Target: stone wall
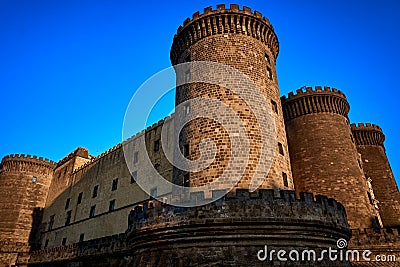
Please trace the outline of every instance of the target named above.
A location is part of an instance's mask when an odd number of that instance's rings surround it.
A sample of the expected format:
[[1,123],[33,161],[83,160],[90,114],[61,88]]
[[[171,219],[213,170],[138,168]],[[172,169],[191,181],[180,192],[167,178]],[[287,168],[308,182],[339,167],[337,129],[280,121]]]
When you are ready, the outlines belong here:
[[[197,97],[202,97],[216,100],[225,104],[234,111],[223,120],[231,123],[237,115],[245,127],[249,142],[249,152],[242,160],[247,162],[243,175],[235,188],[249,188],[250,182],[256,172],[260,159],[270,158],[273,162],[270,170],[255,178],[262,180],[261,188],[294,189],[287,147],[286,134],[282,114],[276,68],[276,59],[279,49],[278,40],[270,23],[257,11],[253,12],[248,8],[239,9],[238,5],[230,5],[230,9],[222,5],[218,5],[216,9],[206,8],[203,14],[195,13],[192,18],[186,20],[175,36],[171,50],[171,61],[173,65],[188,62],[216,62],[235,69],[247,76],[257,87],[256,91],[232,72],[228,75],[209,68],[199,69],[196,64],[192,64],[189,71],[191,77],[190,81],[196,81],[196,76],[204,76],[208,82],[196,82],[177,87],[176,105]],[[199,118],[188,123],[181,133],[181,146],[188,145],[190,152],[187,156],[190,160],[200,159],[199,143],[204,139],[211,139],[216,145],[217,151],[215,159],[205,170],[190,173],[190,186],[194,187],[205,185],[217,180],[226,169],[234,154],[238,157],[232,142],[232,136],[228,135],[227,130],[221,123],[209,118]],[[264,118],[273,121],[275,125],[270,128],[271,136],[263,136],[261,127],[269,127],[261,123]],[[257,108],[263,109],[260,118],[256,118],[254,109],[242,96],[246,94],[251,98]],[[274,148],[271,153],[263,154],[262,144],[273,142]],[[211,81],[218,81],[223,84],[234,84],[235,92],[224,86],[211,84]],[[177,71],[177,80],[184,79],[186,71]],[[221,179],[216,189],[226,189],[226,183]],[[175,180],[180,181],[183,173],[178,171],[174,175]],[[211,106],[205,107],[209,114],[215,113]],[[280,153],[278,142],[282,145],[283,152]],[[271,111],[271,117],[267,116],[267,109]],[[191,112],[196,112],[195,108],[191,108]]]
[[368,195],[369,190],[356,147],[350,128],[348,117],[349,105],[344,94],[333,88],[316,86],[315,89],[307,87],[305,91],[301,89],[282,98],[286,129],[288,134],[289,150],[296,189],[298,192],[305,191],[329,196],[339,201],[345,206],[351,228],[370,228],[374,225],[379,227],[374,217],[379,217],[378,212],[370,202]]

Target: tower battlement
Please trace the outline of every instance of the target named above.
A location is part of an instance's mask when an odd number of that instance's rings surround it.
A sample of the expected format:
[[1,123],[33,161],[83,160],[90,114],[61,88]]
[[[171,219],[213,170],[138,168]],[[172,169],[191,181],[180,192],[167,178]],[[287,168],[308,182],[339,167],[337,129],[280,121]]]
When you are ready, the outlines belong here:
[[2,171],[5,172],[15,171],[22,172],[30,172],[34,170],[36,171],[41,170],[40,172],[47,173],[45,174],[52,172],[56,165],[55,162],[46,158],[40,157],[34,155],[24,154],[13,154],[6,156],[2,159],[1,166]]
[[374,145],[383,146],[383,144],[385,140],[385,136],[382,130],[378,125],[369,123],[358,123],[357,125],[355,124],[351,124],[351,129],[357,145]]
[[314,88],[310,87],[306,87],[305,90],[301,89],[296,90],[296,92],[290,92],[287,97],[282,95],[281,99],[285,121],[308,114],[317,113],[335,113],[347,117],[350,107],[343,92],[335,88],[316,86]]
[[172,64],[175,65],[184,61],[180,57],[184,51],[201,39],[214,35],[231,33],[247,35],[261,41],[269,47],[275,60],[279,52],[279,42],[272,26],[267,18],[263,17],[261,13],[257,11],[252,12],[250,8],[244,6],[243,9],[239,9],[239,5],[235,4],[231,4],[229,9],[223,4],[217,6],[215,10],[211,7],[205,8],[202,15],[199,11],[193,14],[192,19],[187,18],[182,25],[178,28],[177,33],[174,37],[170,55]]

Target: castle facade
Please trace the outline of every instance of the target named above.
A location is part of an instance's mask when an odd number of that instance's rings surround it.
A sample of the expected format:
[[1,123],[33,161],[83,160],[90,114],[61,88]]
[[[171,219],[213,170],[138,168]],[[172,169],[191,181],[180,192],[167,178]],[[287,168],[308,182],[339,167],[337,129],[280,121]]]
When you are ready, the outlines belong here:
[[[0,266],[210,266],[266,266],[283,263],[275,259],[266,263],[257,258],[257,254],[268,241],[271,248],[312,249],[318,252],[337,246],[337,240],[346,240],[350,249],[371,250],[374,256],[384,253],[400,257],[400,195],[384,147],[385,136],[378,125],[366,123],[351,124],[348,117],[350,106],[343,92],[331,87],[306,87],[281,97],[279,90],[276,69],[276,61],[279,51],[278,39],[270,22],[258,12],[246,7],[218,5],[216,9],[210,7],[195,13],[180,26],[174,38],[170,54],[172,66],[194,62],[216,62],[239,71],[251,80],[260,91],[263,99],[252,99],[262,111],[269,110],[262,116],[266,124],[274,123],[273,138],[265,135],[255,110],[240,96],[224,86],[197,82],[179,85],[176,91],[176,106],[199,97],[217,100],[232,109],[243,124],[248,137],[248,152],[242,177],[232,189],[227,187],[228,181],[218,179],[225,171],[233,155],[232,138],[223,125],[208,118],[196,118],[188,122],[177,138],[174,131],[178,123],[177,112],[96,157],[90,155],[86,148],[78,148],[58,162],[29,155],[10,155],[3,158],[0,167]],[[170,137],[169,144],[177,144],[186,158],[193,161],[206,162],[198,145],[206,138],[217,144],[211,165],[201,171],[190,172],[177,168],[168,160],[161,143],[163,131]],[[174,192],[173,188],[150,188],[150,195],[142,190],[137,181],[144,178],[152,185],[153,173],[142,164],[147,155],[158,173],[168,181],[187,188],[185,192]],[[317,264],[305,261],[291,262],[293,266],[368,266],[368,262],[350,260],[332,261],[324,259]],[[230,191],[212,203],[186,208],[167,204],[178,195],[188,203],[196,203],[224,190]],[[254,95],[245,82],[233,79],[232,84],[251,99]],[[194,188],[219,181],[214,191],[202,192]],[[258,167],[260,159],[270,158],[268,171]],[[264,150],[260,144],[265,140],[273,141],[273,150]],[[209,76],[223,81],[227,76],[203,70]],[[258,182],[258,191],[248,192],[254,176]],[[128,145],[132,157],[127,164],[124,149]],[[145,149],[139,150],[141,137],[146,141]],[[170,199],[164,204],[156,198],[165,197]],[[197,78],[194,69],[189,69],[192,79]],[[384,266],[395,266],[396,262],[386,262]],[[196,106],[190,106],[190,112],[196,113]],[[227,114],[226,121],[235,120]],[[182,75],[177,69],[177,80]]]

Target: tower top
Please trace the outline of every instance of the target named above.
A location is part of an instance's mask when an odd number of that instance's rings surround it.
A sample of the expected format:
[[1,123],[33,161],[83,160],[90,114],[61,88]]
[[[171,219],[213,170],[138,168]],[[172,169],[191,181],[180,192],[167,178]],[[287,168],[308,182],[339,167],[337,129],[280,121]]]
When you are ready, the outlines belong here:
[[355,137],[355,141],[357,145],[374,145],[383,146],[383,144],[385,140],[385,136],[382,130],[378,125],[369,123],[358,123],[357,125],[355,124],[351,124],[351,129],[354,136]]
[[315,88],[309,87],[299,89],[294,92],[290,92],[287,97],[282,95],[281,99],[284,113],[284,117],[286,121],[308,114],[317,113],[332,113],[341,115],[347,117],[350,107],[344,94],[339,90],[325,86],[323,88],[320,86],[315,86]]
[[244,6],[241,10],[237,4],[232,4],[227,9],[224,4],[219,4],[214,10],[211,6],[204,9],[202,15],[199,11],[193,14],[191,18],[187,18],[178,29],[174,37],[170,55],[171,61],[173,65],[180,63],[179,58],[183,52],[196,42],[206,37],[214,35],[241,34],[249,36],[257,39],[264,43],[268,46],[275,59],[278,55],[279,51],[279,43],[273,28],[268,19],[264,17],[260,12],[256,11],[252,12],[251,8]]

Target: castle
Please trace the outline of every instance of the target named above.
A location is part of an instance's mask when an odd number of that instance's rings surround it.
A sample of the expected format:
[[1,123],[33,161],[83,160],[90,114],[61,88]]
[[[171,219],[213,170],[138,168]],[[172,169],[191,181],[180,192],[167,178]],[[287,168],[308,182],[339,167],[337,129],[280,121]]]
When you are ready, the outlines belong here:
[[[95,158],[84,148],[78,148],[58,162],[28,155],[10,155],[3,158],[0,167],[0,266],[278,266],[395,266],[400,259],[400,195],[385,152],[383,131],[380,127],[369,123],[350,124],[348,117],[349,103],[341,91],[328,87],[303,88],[286,96],[280,97],[275,65],[279,50],[279,43],[271,23],[258,12],[246,7],[217,5],[216,9],[206,7],[203,13],[197,12],[180,26],[174,38],[170,54],[172,65],[187,64],[190,71],[177,69],[176,112]],[[208,118],[196,117],[186,123],[177,137],[175,133],[183,103],[183,113],[195,114],[204,106],[185,106],[186,101],[200,97],[218,100],[237,114],[248,137],[248,152],[245,159],[234,153],[235,147],[229,146],[234,140],[224,125]],[[362,251],[371,250],[371,259],[384,256],[389,260],[372,264],[364,259],[335,261],[325,258],[318,261],[302,260],[287,262],[275,258],[262,261],[257,256],[266,244],[271,249],[313,250],[319,253],[330,248],[347,249],[338,245],[337,240],[348,242],[348,249]],[[200,164],[209,161],[208,154],[204,157],[201,145],[202,140],[209,139],[215,143],[215,155],[207,168],[194,172],[188,172],[173,165],[168,159],[161,143],[163,132],[170,137],[168,144],[177,143],[184,157]],[[196,81],[196,62],[215,62],[239,71],[251,80],[259,92],[252,91],[247,82],[206,68],[201,70],[201,75],[233,85],[237,91],[233,91],[226,86]],[[230,189],[227,180],[218,180],[227,167],[234,154],[245,166],[234,170],[242,172],[241,179]],[[153,172],[141,163],[148,156],[155,170],[168,181],[188,189],[184,192],[174,192],[173,188],[152,187]],[[137,184],[140,179],[148,180],[151,197]],[[216,187],[207,192],[190,189],[216,182]],[[188,207],[179,207],[167,204],[177,197]],[[258,168],[260,159],[269,158],[268,169]],[[216,196],[214,201],[204,205],[195,205],[211,196]],[[258,182],[258,190],[249,192],[254,176]],[[263,149],[261,144],[273,140],[272,149]],[[256,104],[253,108],[243,97],[234,92],[247,96]],[[225,122],[233,121],[236,117],[224,114]],[[160,196],[170,196],[166,203],[158,200]],[[145,139],[145,148],[139,145],[141,139]],[[190,83],[179,84],[180,78]],[[275,126],[267,131],[261,127]],[[261,99],[253,96],[257,93],[261,93]],[[129,147],[128,161],[125,147]]]

